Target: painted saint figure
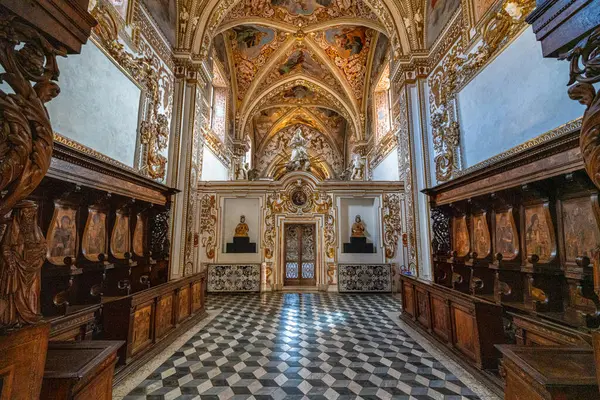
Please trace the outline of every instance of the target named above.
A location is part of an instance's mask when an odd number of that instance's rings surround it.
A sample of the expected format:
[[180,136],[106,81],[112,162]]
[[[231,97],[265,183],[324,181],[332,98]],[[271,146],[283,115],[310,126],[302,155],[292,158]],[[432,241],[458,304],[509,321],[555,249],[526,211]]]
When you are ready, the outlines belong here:
[[355,221],[352,226],[352,231],[351,236],[354,237],[365,237],[366,228],[364,223],[361,219],[360,215],[355,216]]
[[241,216],[240,217],[240,221],[236,227],[235,230],[234,237],[248,237],[249,228],[247,224],[245,222],[245,216],[243,215]]

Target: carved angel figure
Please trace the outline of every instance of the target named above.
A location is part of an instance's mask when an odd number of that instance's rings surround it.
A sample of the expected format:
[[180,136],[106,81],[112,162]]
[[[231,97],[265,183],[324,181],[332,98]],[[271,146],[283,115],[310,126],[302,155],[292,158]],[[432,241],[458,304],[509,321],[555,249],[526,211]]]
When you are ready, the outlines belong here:
[[39,301],[40,281],[40,273],[47,250],[45,239],[37,222],[37,205],[30,201],[22,201],[15,206],[4,235],[0,245],[1,252],[0,263],[0,325],[7,327],[18,327],[24,324],[32,324],[38,322],[41,318]]
[[364,175],[365,163],[363,158],[358,154],[354,154],[353,156],[353,160],[352,171],[351,180],[362,180],[364,179]]

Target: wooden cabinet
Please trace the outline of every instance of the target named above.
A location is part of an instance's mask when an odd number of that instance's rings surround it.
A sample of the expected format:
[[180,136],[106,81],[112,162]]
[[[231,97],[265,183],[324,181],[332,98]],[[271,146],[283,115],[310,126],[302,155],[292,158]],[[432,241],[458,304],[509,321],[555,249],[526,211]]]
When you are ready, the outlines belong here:
[[591,400],[600,399],[600,394],[596,380],[596,371],[593,352],[592,348],[554,347],[531,347],[508,345],[497,346],[503,356],[503,365],[502,372],[505,378],[505,400]]
[[125,343],[122,341],[87,341],[83,342],[53,342],[49,344],[43,383],[40,399],[53,400],[112,400],[112,386],[114,370],[117,359],[117,351]]
[[120,363],[127,364],[142,357],[153,349],[159,343],[167,341],[175,336],[188,321],[194,321],[204,315],[204,299],[202,291],[205,279],[205,273],[200,273],[191,276],[171,281],[143,291],[108,302],[103,305],[103,315],[104,339],[117,340],[122,340],[126,343],[120,351]]
[[439,341],[480,369],[493,369],[497,367],[498,354],[493,345],[504,343],[502,320],[502,310],[500,306],[475,297],[460,293],[446,287],[413,277],[401,275],[403,309],[402,318],[422,330],[430,334]]

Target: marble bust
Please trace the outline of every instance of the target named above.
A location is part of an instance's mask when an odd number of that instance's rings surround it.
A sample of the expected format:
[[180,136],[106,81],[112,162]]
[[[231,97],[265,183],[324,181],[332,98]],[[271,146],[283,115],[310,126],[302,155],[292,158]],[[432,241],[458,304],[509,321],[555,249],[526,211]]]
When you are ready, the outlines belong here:
[[352,230],[351,236],[354,237],[366,237],[365,233],[366,229],[364,222],[362,222],[360,215],[355,216],[355,221],[352,226]]
[[240,218],[240,222],[238,224],[235,229],[234,237],[248,237],[248,233],[249,229],[248,225],[245,222],[245,217],[243,214]]

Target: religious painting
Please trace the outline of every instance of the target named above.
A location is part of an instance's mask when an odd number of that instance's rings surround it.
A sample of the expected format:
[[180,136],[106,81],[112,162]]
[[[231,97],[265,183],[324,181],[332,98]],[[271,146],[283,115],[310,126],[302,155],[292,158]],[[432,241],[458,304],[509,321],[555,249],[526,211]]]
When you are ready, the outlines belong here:
[[130,235],[129,216],[121,212],[117,211],[116,216],[115,222],[112,233],[111,238],[111,251],[113,255],[117,258],[121,259],[125,259],[125,253],[130,252]]
[[562,201],[562,214],[563,220],[565,253],[566,261],[575,263],[577,257],[586,256],[592,259],[600,243],[600,235],[597,223],[594,214],[590,198],[573,199]]
[[373,55],[373,60],[371,70],[370,80],[372,85],[377,85],[377,79],[381,74],[386,66],[385,60],[388,52],[389,46],[389,42],[388,38],[384,35],[380,33],[377,38],[376,46]]
[[470,250],[469,234],[467,225],[466,221],[466,217],[454,217],[453,220],[453,250],[457,252],[457,256],[462,257],[467,256]]
[[325,37],[328,43],[334,47],[340,57],[347,58],[359,54],[366,45],[366,34],[367,28],[361,26],[353,27],[342,26],[342,27],[330,29],[325,32]]
[[501,212],[497,212],[495,216],[495,252],[501,254],[504,260],[511,260],[515,258],[519,250],[519,241],[513,215],[512,210],[509,210]]
[[542,204],[530,206],[525,208],[525,229],[526,251],[528,257],[535,254],[539,257],[539,263],[546,263],[552,260],[554,249],[554,239],[552,233],[552,224],[547,208]]
[[473,240],[472,247],[474,252],[477,253],[477,258],[485,258],[490,254],[491,250],[491,242],[490,235],[487,222],[486,213],[473,215],[471,222],[472,222],[472,228]]
[[143,5],[146,7],[152,18],[172,46],[176,48],[176,29],[178,21],[177,6],[176,0],[142,0]]
[[285,10],[290,14],[298,16],[305,16],[313,14],[317,9],[330,6],[333,0],[271,0],[271,5],[274,7],[281,8]]
[[55,203],[55,207],[46,238],[47,244],[47,258],[50,263],[61,266],[65,265],[64,258],[69,257],[75,259],[77,255],[78,238],[77,237],[77,209],[68,206]]
[[133,241],[133,249],[134,253],[138,256],[143,257],[145,253],[145,236],[146,228],[145,219],[141,214],[137,214],[136,221],[136,225],[134,230]]
[[430,48],[434,43],[460,6],[461,0],[427,0],[426,25],[426,29],[427,47]]
[[272,29],[256,25],[243,25],[232,28],[235,35],[234,39],[237,50],[241,53],[244,58],[249,59],[254,59],[259,56],[262,48],[273,41],[275,37],[275,33]]
[[318,78],[322,78],[325,72],[321,65],[312,57],[312,55],[305,50],[296,50],[287,58],[285,62],[278,67],[278,71],[281,76],[285,76],[297,71],[303,71]]
[[484,15],[498,0],[473,0],[473,5],[475,20],[477,22],[479,22]]
[[107,254],[107,239],[106,216],[105,212],[91,207],[88,211],[88,215],[82,239],[82,252],[86,259],[93,261],[97,261],[100,254]]
[[314,92],[306,86],[302,85],[297,85],[283,92],[283,97],[286,99],[294,99],[298,100],[307,99],[314,97]]
[[127,15],[128,7],[130,0],[109,0],[109,3],[113,5],[113,6],[119,14],[124,20],[127,20]]

